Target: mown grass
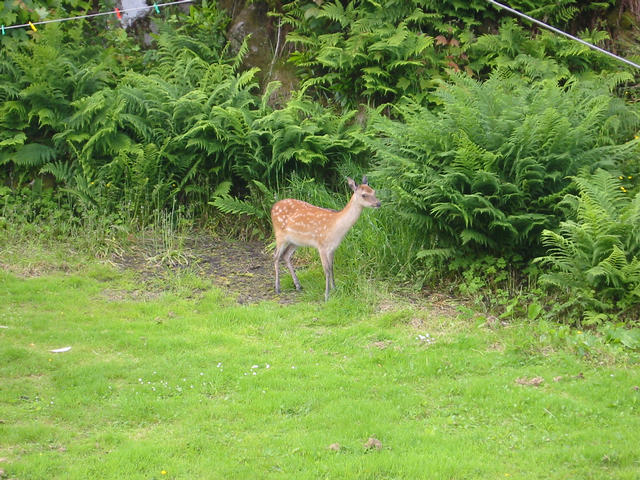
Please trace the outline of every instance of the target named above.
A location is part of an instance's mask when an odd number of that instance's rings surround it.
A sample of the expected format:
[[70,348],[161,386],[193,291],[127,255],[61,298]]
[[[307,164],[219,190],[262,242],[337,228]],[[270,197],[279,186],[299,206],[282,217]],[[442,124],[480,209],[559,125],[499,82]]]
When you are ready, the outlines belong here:
[[[409,304],[382,294],[353,295],[353,289],[343,288],[326,304],[317,301],[323,285],[321,270],[317,266],[304,273],[309,290],[290,306],[270,302],[239,306],[230,295],[211,287],[195,297],[182,280],[173,282],[181,288],[147,291],[136,276],[83,258],[65,258],[65,269],[28,267],[63,262],[54,249],[28,258],[5,255],[0,261],[18,266],[0,273],[0,467],[6,477],[22,479],[282,478],[301,479],[491,479],[520,478],[553,479],[636,479],[640,470],[640,377],[636,355],[613,349],[592,350],[585,357],[562,343],[550,341],[540,327],[526,322],[494,326],[465,309],[436,309],[426,301]],[[364,447],[371,436],[380,441],[381,449]],[[71,351],[55,354],[49,350],[68,346]],[[199,291],[207,279],[198,279]]]

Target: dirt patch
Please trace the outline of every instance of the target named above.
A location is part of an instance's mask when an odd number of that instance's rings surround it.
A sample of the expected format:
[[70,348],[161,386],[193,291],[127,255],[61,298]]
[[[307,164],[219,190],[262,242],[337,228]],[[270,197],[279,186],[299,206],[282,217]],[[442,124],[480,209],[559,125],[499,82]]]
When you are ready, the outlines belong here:
[[525,386],[533,386],[535,387],[540,386],[544,383],[544,379],[542,377],[536,376],[537,377],[530,378],[524,377],[520,377],[515,380],[515,383]]
[[32,278],[56,272],[68,272],[72,270],[66,263],[61,263],[53,265],[44,261],[25,264],[4,263],[0,261],[0,269],[10,273],[20,278]]
[[202,236],[183,239],[179,248],[168,250],[159,249],[149,242],[137,244],[125,252],[112,255],[109,261],[118,268],[136,271],[143,281],[151,283],[155,280],[166,278],[177,273],[192,271],[200,277],[208,279],[216,286],[234,296],[237,302],[241,304],[258,302],[264,300],[274,300],[284,303],[292,303],[297,297],[295,291],[284,291],[278,296],[274,290],[274,281],[273,258],[263,242],[228,240]]
[[370,349],[375,348],[380,350],[384,350],[393,345],[393,341],[389,340],[383,340],[379,341],[376,341],[371,343],[366,347]]

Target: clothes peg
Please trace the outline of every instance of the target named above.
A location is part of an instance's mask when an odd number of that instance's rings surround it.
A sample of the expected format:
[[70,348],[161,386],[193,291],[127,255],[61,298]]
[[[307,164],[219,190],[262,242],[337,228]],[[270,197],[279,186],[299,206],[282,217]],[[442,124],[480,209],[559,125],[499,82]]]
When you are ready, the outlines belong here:
[[116,16],[117,14],[118,19],[122,19],[122,16],[120,11],[116,6],[115,10]]
[[33,31],[36,32],[37,32],[37,29],[34,24],[30,21],[29,20],[28,24]]
[[2,25],[1,26],[2,35],[5,35],[5,27],[6,26]]
[[155,3],[155,1],[153,5],[155,10],[157,14],[160,14],[160,11],[158,6],[157,3]]

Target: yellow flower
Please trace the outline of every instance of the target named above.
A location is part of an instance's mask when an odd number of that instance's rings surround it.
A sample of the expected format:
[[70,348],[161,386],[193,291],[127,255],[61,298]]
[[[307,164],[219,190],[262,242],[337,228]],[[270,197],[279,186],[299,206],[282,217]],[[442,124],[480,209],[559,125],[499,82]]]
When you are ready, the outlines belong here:
[[619,179],[622,180],[625,178],[623,176],[619,176]]
[[166,470],[162,470],[161,473],[161,475],[166,475],[167,473],[167,471]]
[[628,179],[632,179],[633,177],[632,176],[628,176]]
[[624,192],[626,193],[628,191],[624,188],[626,187],[621,186],[620,189]]

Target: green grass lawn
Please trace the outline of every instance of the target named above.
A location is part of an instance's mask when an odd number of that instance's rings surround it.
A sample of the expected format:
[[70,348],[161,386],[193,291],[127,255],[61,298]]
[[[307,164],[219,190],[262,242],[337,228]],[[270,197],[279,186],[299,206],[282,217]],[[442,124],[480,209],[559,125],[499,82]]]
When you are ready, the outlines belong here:
[[[634,355],[622,353],[579,355],[576,349],[542,339],[540,329],[529,323],[514,323],[490,329],[474,315],[452,315],[430,308],[429,302],[410,304],[386,299],[382,310],[373,302],[339,292],[326,304],[316,301],[324,283],[319,269],[307,273],[305,284],[319,284],[292,305],[269,302],[239,307],[229,295],[210,287],[196,296],[187,289],[145,292],[132,276],[91,262],[69,273],[52,271],[31,277],[0,271],[0,477],[20,479],[210,479],[352,479],[640,479],[640,376]],[[66,353],[50,353],[54,348],[72,346]],[[378,439],[377,447],[365,447],[370,438]]]

